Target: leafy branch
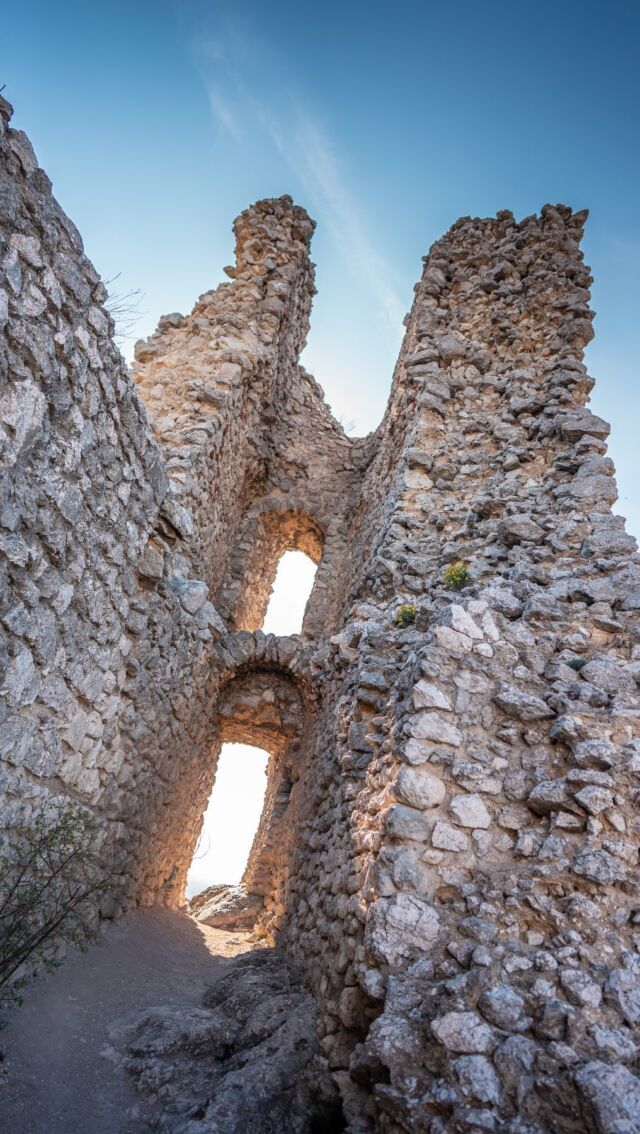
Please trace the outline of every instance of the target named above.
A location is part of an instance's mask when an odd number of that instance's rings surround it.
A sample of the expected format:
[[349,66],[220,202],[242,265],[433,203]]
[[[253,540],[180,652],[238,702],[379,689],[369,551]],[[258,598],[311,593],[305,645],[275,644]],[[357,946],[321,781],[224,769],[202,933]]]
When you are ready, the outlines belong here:
[[83,946],[92,935],[91,927],[100,895],[108,884],[97,863],[97,827],[94,819],[87,811],[69,803],[59,803],[47,807],[31,821],[12,831],[11,841],[5,836],[0,845],[0,1000],[19,1000],[19,990],[41,965],[48,969],[55,965],[62,946],[68,944]]

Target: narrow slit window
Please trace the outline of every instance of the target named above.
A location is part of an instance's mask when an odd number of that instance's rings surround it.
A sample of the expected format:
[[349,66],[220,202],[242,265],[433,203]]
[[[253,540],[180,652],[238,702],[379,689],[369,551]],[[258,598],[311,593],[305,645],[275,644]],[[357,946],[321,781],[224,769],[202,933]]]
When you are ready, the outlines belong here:
[[279,561],[271,594],[262,629],[266,633],[272,633],[276,635],[291,635],[301,632],[306,606],[313,586],[317,565],[304,552],[293,550],[284,552]]
[[241,881],[263,809],[267,780],[268,753],[260,748],[236,743],[226,743],[221,748],[214,784],[204,816],[201,833],[187,878],[186,897],[190,898],[213,885],[220,884],[236,885]]

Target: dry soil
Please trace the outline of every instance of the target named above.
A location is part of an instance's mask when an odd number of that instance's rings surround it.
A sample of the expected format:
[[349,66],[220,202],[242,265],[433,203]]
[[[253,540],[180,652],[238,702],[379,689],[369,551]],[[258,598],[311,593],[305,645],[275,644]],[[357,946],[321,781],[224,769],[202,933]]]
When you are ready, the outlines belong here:
[[160,908],[136,912],[107,927],[86,953],[71,953],[58,970],[37,979],[26,991],[24,1006],[11,1010],[7,1025],[0,1033],[0,1049],[4,1056],[0,1086],[0,1131],[4,1134],[136,1134],[146,1128],[135,1119],[136,1099],[124,1072],[109,1059],[108,1026],[113,1020],[135,1009],[165,1004],[198,1005],[207,987],[216,981],[232,957],[252,947],[248,934],[225,932],[201,925],[185,913]]

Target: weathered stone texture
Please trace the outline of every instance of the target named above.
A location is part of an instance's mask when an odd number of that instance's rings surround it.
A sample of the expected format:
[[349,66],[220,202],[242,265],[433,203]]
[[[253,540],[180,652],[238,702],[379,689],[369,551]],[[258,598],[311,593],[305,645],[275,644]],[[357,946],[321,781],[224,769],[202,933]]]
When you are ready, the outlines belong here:
[[[23,135],[9,129],[3,103],[0,260],[2,504],[1,784],[7,825],[52,793],[69,793],[95,810],[115,877],[111,913],[141,902],[179,902],[222,741],[259,743],[271,753],[267,798],[243,884],[261,910],[260,925],[316,997],[321,1057],[340,1089],[350,1131],[523,1134],[640,1131],[636,1035],[640,1012],[640,939],[637,932],[640,624],[640,572],[634,542],[610,508],[617,493],[605,445],[608,427],[585,406],[592,385],[581,356],[592,334],[588,274],[578,247],[586,214],[546,205],[539,217],[460,220],[425,259],[383,423],[368,439],[346,437],[297,359],[307,332],[314,274],[307,254],[314,224],[288,197],[257,203],[236,221],[237,259],[230,282],[201,297],[190,316],[166,316],[153,338],[137,346],[133,380],[113,344],[103,288]],[[305,550],[319,565],[301,636],[277,639],[260,631],[278,557],[289,546]],[[459,593],[448,588],[443,571],[460,560],[469,571]],[[394,615],[407,602],[416,606],[415,622],[402,626]]]
[[151,1008],[116,1021],[110,1029],[113,1055],[151,1096],[142,1118],[147,1129],[169,1134],[274,1134],[278,1131],[304,1134],[313,1129],[332,1134],[344,1128],[333,1120],[340,1110],[335,1087],[323,1064],[315,1026],[316,1007],[310,994],[293,983],[284,963],[272,950],[258,950],[236,959],[206,997],[202,1008]]

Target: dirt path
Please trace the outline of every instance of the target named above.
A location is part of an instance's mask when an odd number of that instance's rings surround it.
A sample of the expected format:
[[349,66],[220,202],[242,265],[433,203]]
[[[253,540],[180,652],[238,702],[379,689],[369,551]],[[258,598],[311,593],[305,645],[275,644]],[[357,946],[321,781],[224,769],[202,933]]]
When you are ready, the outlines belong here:
[[142,1128],[126,1114],[136,1101],[125,1074],[101,1054],[108,1045],[107,1028],[112,1021],[135,1009],[163,1004],[198,1005],[207,986],[214,983],[232,957],[250,947],[245,934],[224,932],[200,925],[184,913],[156,909],[137,912],[106,928],[100,940],[84,954],[72,954],[56,972],[38,979],[26,992],[24,1005],[12,1012],[7,1028],[0,1032],[0,1049],[6,1054],[3,1069],[6,1076],[0,1084],[0,1131],[4,1134],[137,1134]]

